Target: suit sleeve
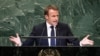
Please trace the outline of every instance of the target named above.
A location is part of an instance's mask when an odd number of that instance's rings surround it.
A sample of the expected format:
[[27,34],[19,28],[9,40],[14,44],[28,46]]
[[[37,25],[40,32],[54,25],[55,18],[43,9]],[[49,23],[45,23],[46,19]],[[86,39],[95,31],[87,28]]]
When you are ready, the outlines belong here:
[[73,44],[73,46],[79,46],[79,42],[78,38],[75,38],[69,26],[67,26],[68,34],[68,36],[72,36],[72,38],[69,38],[69,42]]
[[[33,38],[28,38],[23,42],[22,46],[33,46],[33,45],[35,41],[35,39]],[[32,31],[29,36],[35,36],[35,27],[33,27]]]

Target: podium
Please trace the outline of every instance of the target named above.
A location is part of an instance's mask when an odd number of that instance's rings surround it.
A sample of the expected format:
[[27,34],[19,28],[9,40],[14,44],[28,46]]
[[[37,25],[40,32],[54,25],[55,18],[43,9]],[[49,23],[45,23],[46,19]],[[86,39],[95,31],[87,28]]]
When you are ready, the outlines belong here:
[[[67,56],[68,55],[72,56],[70,55],[74,56],[72,55],[77,53],[75,52],[78,51],[78,48],[70,48],[67,46],[75,46],[73,45],[77,43],[73,43],[69,41],[71,41],[75,42],[75,40],[78,44],[78,40],[77,42],[78,38],[77,37],[71,36],[60,36],[54,37],[40,36],[21,36],[21,39],[27,39],[24,41],[32,39],[35,41],[37,42],[34,42],[33,46],[27,46],[25,45],[19,48],[25,47],[23,48],[27,49],[26,54],[28,52],[32,52],[35,54],[33,55],[40,56],[61,56],[65,55],[66,56],[66,52],[67,52]],[[55,46],[48,46],[48,39],[50,39],[51,38],[56,38],[56,41],[57,45]],[[74,54],[69,54],[72,53]],[[24,55],[23,53],[22,56]],[[36,40],[34,40],[34,39],[35,39]],[[38,44],[37,45],[37,43],[38,43]],[[45,43],[45,44],[44,45],[44,43]],[[66,47],[67,47],[67,48],[66,49]],[[33,50],[32,51],[32,49],[33,49]],[[75,49],[75,50],[74,51],[74,49]],[[25,50],[24,49],[24,51],[25,51]]]
[[[91,47],[87,47],[73,46],[72,42],[71,44],[70,42],[69,45],[65,46],[58,46],[54,47],[50,46],[52,47],[48,46],[40,46],[40,43],[37,47],[36,45],[32,46],[22,46],[18,47],[20,46],[15,47],[17,46],[7,47],[0,47],[1,48],[0,50],[1,52],[0,51],[0,56],[7,56],[5,55],[14,56],[51,56],[49,55],[54,56],[89,56],[93,55],[93,56],[97,55],[100,56],[100,50],[99,52],[100,48],[99,47],[97,48]],[[43,39],[47,39],[52,37],[41,36],[43,37],[39,36],[22,36],[21,39],[25,39],[23,41],[26,39],[35,39],[33,38],[37,39],[41,39],[39,40]],[[57,37],[53,37],[55,38],[63,40],[64,39],[71,40],[69,39],[75,40],[79,39],[77,37],[69,36],[68,37],[64,36],[59,36]]]
[[[74,36],[57,36],[57,37],[47,37],[47,36],[22,36],[21,38],[23,39],[23,38],[26,39],[26,41],[23,41],[23,43],[27,43],[30,44],[30,42],[35,42],[33,43],[33,46],[35,46],[35,47],[66,47],[66,46],[79,46],[79,41],[77,37],[74,37]],[[49,42],[48,39],[50,39],[53,38],[56,39],[56,46],[49,46]],[[31,45],[23,44],[23,46],[30,46]],[[32,45],[31,46],[32,46]]]

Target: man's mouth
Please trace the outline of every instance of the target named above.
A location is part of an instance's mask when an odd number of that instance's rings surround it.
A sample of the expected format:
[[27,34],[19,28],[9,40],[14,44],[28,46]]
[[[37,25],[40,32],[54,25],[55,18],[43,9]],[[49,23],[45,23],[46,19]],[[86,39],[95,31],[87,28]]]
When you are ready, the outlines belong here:
[[52,21],[56,23],[58,21]]
[[53,21],[53,25],[56,26],[58,22],[59,21]]

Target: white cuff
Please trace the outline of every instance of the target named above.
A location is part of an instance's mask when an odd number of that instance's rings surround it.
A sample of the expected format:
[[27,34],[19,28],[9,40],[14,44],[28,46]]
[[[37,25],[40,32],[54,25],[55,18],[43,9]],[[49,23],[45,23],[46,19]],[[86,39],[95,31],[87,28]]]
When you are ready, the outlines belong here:
[[81,47],[83,46],[80,40],[80,43],[79,43]]

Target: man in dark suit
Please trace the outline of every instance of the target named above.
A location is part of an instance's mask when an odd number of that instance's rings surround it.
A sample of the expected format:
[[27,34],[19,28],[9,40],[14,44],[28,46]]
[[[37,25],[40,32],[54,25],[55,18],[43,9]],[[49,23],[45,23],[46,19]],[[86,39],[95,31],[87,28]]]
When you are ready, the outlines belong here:
[[[73,35],[70,30],[70,29],[67,24],[59,23],[58,24],[56,27],[56,36],[73,36]],[[29,35],[32,36],[48,36],[47,33],[47,28],[46,23],[43,23],[34,27],[31,34]],[[33,39],[31,38],[29,39],[22,44],[25,46],[32,46],[35,40],[36,44],[36,46],[47,46],[51,44],[48,43],[48,39],[38,39],[38,38],[34,40],[34,37]],[[68,42],[69,43],[70,42],[71,44],[71,41],[74,45],[75,46],[79,46],[79,41],[73,38],[74,39],[56,39],[56,46],[66,46]]]
[[[59,12],[58,8],[54,5],[49,5],[49,6],[45,8],[44,13],[45,19],[46,21],[45,22],[33,27],[33,29],[30,35],[31,36],[46,36],[50,37],[63,36],[73,36],[73,35],[68,25],[63,23],[60,23],[59,20]],[[32,46],[35,42],[36,46],[67,46],[67,44],[68,42],[73,43],[74,46],[83,46],[89,44],[89,45],[93,45],[93,41],[88,39],[89,35],[88,35],[84,38],[83,39],[83,40],[79,42],[79,40],[75,39],[58,39],[54,38],[42,39],[29,38],[29,39],[22,43],[18,34],[15,35],[18,37],[11,36],[10,40],[16,44],[16,46],[22,46],[20,45],[25,46]]]

